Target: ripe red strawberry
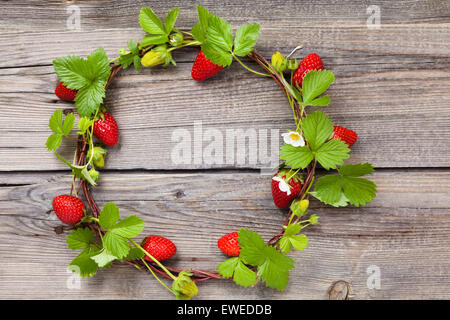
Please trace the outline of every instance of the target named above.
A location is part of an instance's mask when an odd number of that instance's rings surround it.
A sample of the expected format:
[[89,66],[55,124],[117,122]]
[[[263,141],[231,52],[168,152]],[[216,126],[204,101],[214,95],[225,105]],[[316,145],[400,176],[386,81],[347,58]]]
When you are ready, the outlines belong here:
[[59,82],[55,90],[55,95],[59,97],[60,99],[68,101],[74,101],[78,90],[73,90],[66,87],[63,83],[64,82]]
[[238,242],[238,233],[236,232],[232,232],[221,237],[218,241],[218,248],[226,254],[226,255],[231,256],[239,256],[240,252],[240,248]]
[[224,68],[223,67],[215,64],[208,59],[204,54],[203,51],[200,51],[196,58],[196,59],[193,65],[191,75],[194,80],[199,81],[203,81],[215,75],[220,71]]
[[[142,246],[144,250],[145,250],[157,260],[162,261],[168,259],[173,256],[176,252],[176,247],[173,242],[163,237],[159,236],[149,236],[144,239]],[[153,261],[150,257],[146,256],[145,257],[146,260]]]
[[302,83],[303,79],[308,72],[314,70],[323,70],[323,65],[322,61],[319,56],[315,53],[311,53],[302,60],[298,68],[294,74],[293,79],[294,84],[298,86],[302,86]]
[[[298,195],[301,189],[302,184],[300,178],[296,175],[290,178],[288,182],[285,178],[290,176],[289,170],[282,170],[273,176],[271,186],[273,199],[276,206],[280,208],[287,208],[291,203]],[[290,189],[288,185],[292,187]]]
[[71,225],[75,225],[82,219],[84,215],[85,207],[82,201],[75,197],[68,195],[59,195],[53,199],[53,209],[58,218],[64,223]]
[[94,135],[101,141],[106,145],[113,146],[117,143],[119,134],[118,130],[118,126],[116,121],[113,116],[109,113],[105,112],[104,115],[104,120],[100,117],[94,124]]
[[358,136],[355,131],[339,126],[334,126],[334,133],[332,139],[336,139],[335,140],[339,139],[346,143],[350,148],[356,141]]

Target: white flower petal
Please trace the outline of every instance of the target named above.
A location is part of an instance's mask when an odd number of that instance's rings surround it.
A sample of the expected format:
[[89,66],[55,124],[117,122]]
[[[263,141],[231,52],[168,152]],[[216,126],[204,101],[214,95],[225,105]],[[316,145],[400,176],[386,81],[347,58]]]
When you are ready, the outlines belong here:
[[305,144],[305,142],[302,136],[297,132],[292,131],[290,132],[281,134],[285,143],[293,146],[296,147],[304,146]]

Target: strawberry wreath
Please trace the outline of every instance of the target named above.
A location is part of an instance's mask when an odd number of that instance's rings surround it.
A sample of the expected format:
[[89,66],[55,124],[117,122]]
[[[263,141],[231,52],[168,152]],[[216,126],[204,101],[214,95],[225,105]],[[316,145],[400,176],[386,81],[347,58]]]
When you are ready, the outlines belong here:
[[[146,33],[140,42],[133,40],[127,42],[128,49],[120,49],[118,57],[110,60],[102,48],[96,49],[85,59],[78,56],[58,57],[52,62],[59,81],[54,93],[61,99],[74,102],[79,117],[75,128],[76,115],[56,110],[49,119],[49,127],[53,132],[46,141],[46,148],[71,169],[72,181],[69,194],[56,196],[53,200],[53,211],[62,222],[71,226],[66,242],[70,250],[82,250],[70,264],[69,269],[84,277],[91,277],[99,270],[121,262],[149,272],[178,299],[190,299],[198,293],[197,283],[213,279],[232,279],[238,286],[251,287],[258,282],[264,282],[268,287],[283,291],[288,284],[290,270],[294,268],[295,262],[288,254],[293,250],[304,250],[309,243],[303,229],[318,222],[318,215],[309,213],[309,201],[311,197],[335,207],[364,205],[376,196],[376,184],[362,176],[374,173],[371,163],[357,164],[343,164],[358,136],[354,131],[334,125],[328,116],[318,108],[309,114],[306,107],[323,107],[329,105],[330,97],[324,93],[335,79],[333,73],[325,69],[319,56],[315,53],[309,54],[300,62],[292,56],[300,46],[285,57],[278,51],[273,54],[270,62],[253,49],[258,37],[260,28],[258,24],[246,24],[239,27],[234,35],[230,23],[197,5],[199,22],[189,31],[176,29],[175,24],[179,12],[178,8],[171,10],[163,21],[149,8],[143,8],[139,15],[139,23]],[[273,79],[286,96],[293,115],[293,130],[283,134],[283,144],[280,150],[281,163],[270,181],[274,203],[278,208],[286,208],[286,217],[279,232],[266,242],[256,231],[244,228],[218,238],[218,248],[230,257],[212,270],[179,269],[166,266],[161,262],[172,257],[177,249],[173,242],[161,236],[149,235],[139,243],[136,238],[144,229],[144,221],[134,214],[120,220],[119,209],[112,201],[99,208],[91,191],[100,178],[99,169],[105,165],[106,147],[112,147],[118,142],[119,130],[116,121],[103,102],[107,88],[119,71],[133,65],[136,70],[146,67],[176,65],[171,52],[187,46],[201,47],[192,68],[192,78],[197,81],[203,81],[213,76],[236,60],[245,69],[260,76]],[[72,162],[67,160],[57,152],[64,138],[76,144]],[[244,56],[254,61],[262,70],[255,70],[244,63]],[[336,172],[315,177],[318,167]],[[76,129],[76,136],[70,135]]]

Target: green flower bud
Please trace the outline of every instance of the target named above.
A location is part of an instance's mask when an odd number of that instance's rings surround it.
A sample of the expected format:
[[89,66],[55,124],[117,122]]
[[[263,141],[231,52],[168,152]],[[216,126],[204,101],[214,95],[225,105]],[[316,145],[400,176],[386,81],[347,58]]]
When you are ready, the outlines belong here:
[[306,212],[307,208],[308,210],[309,204],[309,200],[305,199],[304,199],[300,201],[300,210],[304,212]]
[[286,69],[287,65],[287,61],[279,51],[276,51],[273,55],[271,61],[271,63],[274,68],[277,72],[282,72]]
[[173,290],[176,294],[176,299],[179,300],[189,300],[193,297],[198,294],[198,288],[195,283],[191,278],[190,278],[193,274],[186,271],[181,271],[183,272],[180,272],[176,280],[174,280],[172,287]]
[[172,33],[169,37],[169,42],[171,46],[175,47],[181,45],[184,39],[183,34],[179,32],[174,32],[176,33]]
[[309,219],[309,222],[313,225],[319,224],[319,216],[318,216],[314,214],[312,214]]
[[298,68],[299,64],[298,60],[296,59],[289,59],[287,65],[288,69],[292,70],[296,70]]

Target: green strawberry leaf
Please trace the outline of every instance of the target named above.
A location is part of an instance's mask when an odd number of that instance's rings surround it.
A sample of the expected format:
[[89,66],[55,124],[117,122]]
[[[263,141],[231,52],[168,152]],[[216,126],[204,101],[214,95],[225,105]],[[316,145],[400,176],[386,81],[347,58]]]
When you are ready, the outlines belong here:
[[132,215],[128,217],[123,219],[117,223],[111,228],[111,232],[126,238],[132,238],[137,236],[144,228],[144,221],[139,217],[135,215]]
[[308,146],[298,147],[293,146],[288,144],[284,144],[281,148],[280,153],[280,159],[285,160],[285,164],[293,169],[301,168],[302,169],[307,167],[310,162],[314,159],[314,155]]
[[100,82],[94,82],[89,85],[80,89],[77,94],[75,98],[75,105],[79,114],[82,116],[89,117],[100,105],[105,97],[105,84]]
[[303,105],[311,105],[312,101],[320,95],[325,92],[334,80],[334,76],[332,72],[327,70],[315,70],[308,72],[305,76],[303,80],[302,86],[303,100]]
[[290,252],[294,248],[298,250],[302,250],[306,248],[308,244],[308,238],[303,234],[298,234],[302,228],[302,225],[298,224],[293,224],[286,227],[284,234],[280,240],[278,244],[282,253],[286,254]]
[[94,124],[94,120],[91,119],[87,117],[81,117],[78,123],[78,127],[79,131],[78,130],[77,134],[82,135],[86,133],[90,127]]
[[48,125],[51,130],[56,133],[62,134],[63,133],[62,129],[63,121],[63,113],[61,109],[57,109],[52,115],[49,120],[49,124]]
[[[348,201],[347,197],[345,197],[344,193],[341,193],[340,196],[339,200],[335,202],[333,202],[327,203],[330,205],[334,207],[344,207],[348,205]],[[310,191],[309,194],[311,195],[322,202],[326,203],[325,202],[325,200],[321,198],[321,194],[320,196],[316,191]]]
[[348,202],[353,205],[357,206],[364,205],[375,197],[377,192],[375,183],[360,176],[373,173],[373,166],[369,163],[364,164],[346,165],[339,168],[337,175],[327,175],[319,178],[315,183],[314,190],[311,194],[318,199],[326,204],[332,205],[336,207],[342,206],[346,206]]
[[127,47],[128,47],[131,53],[137,53],[139,52],[139,48],[138,43],[136,40],[129,40],[127,43]]
[[89,257],[96,262],[98,266],[103,268],[103,267],[107,266],[112,262],[118,258],[108,252],[108,250],[104,249],[102,249],[99,254]]
[[206,34],[206,40],[202,44],[202,49],[206,57],[214,63],[221,66],[229,66],[232,62],[232,56],[231,52],[233,45],[233,35],[231,26],[228,22],[221,18],[216,16],[211,16],[209,19],[208,26]]
[[67,88],[72,89],[80,89],[90,84],[90,79],[86,76],[89,72],[88,67],[86,61],[82,58],[78,56],[67,56],[54,59],[53,63],[55,71],[58,77],[64,84]]
[[233,281],[237,284],[241,286],[246,288],[251,286],[254,285],[257,279],[256,273],[248,268],[241,260],[239,260],[234,270]]
[[[325,106],[329,105],[330,101],[330,99],[328,95],[323,95],[325,96],[322,96],[313,100],[308,104],[311,106]],[[302,103],[302,101],[299,101],[299,103]]]
[[350,164],[343,166],[341,166],[338,170],[341,175],[351,177],[359,177],[365,175],[371,174],[374,172],[374,168],[372,164],[371,163],[367,163],[361,164],[363,163],[359,163],[357,164]]
[[124,259],[124,260],[131,261],[138,260],[144,257],[145,254],[138,248],[134,247],[132,247],[129,252],[128,254]]
[[133,64],[136,71],[139,71],[141,67],[141,61],[139,55],[135,55],[133,60]]
[[99,253],[100,249],[94,246],[90,246],[83,251],[76,257],[72,261],[69,265],[68,269],[78,274],[82,277],[92,277],[97,271],[98,267],[97,263],[93,260],[91,258]]
[[145,34],[140,44],[141,49],[142,48],[151,45],[156,45],[166,43],[168,40],[168,36],[167,34],[163,34],[157,35]]
[[130,251],[130,247],[128,243],[128,239],[111,231],[108,231],[103,238],[103,244],[106,249],[113,255],[117,257],[119,259],[121,259],[128,255],[129,251]]
[[228,259],[218,265],[217,270],[218,270],[220,275],[225,278],[230,278],[233,276],[236,266],[240,259],[238,257],[235,257]]
[[309,145],[312,151],[316,151],[322,146],[325,141],[329,139],[333,132],[333,123],[325,113],[319,110],[307,115],[303,120],[301,124],[302,130],[305,138]]
[[332,204],[336,203],[340,200],[342,191],[341,178],[339,175],[326,175],[319,178],[316,182],[314,188],[314,196],[326,204]]
[[304,250],[308,245],[308,239],[305,234],[300,234],[298,235],[294,235],[289,237],[289,239],[295,249],[301,251],[299,250]]
[[191,30],[191,35],[192,33],[193,38],[201,43],[203,43],[205,39],[205,34],[203,31],[202,26],[198,23],[194,25]]
[[[239,258],[247,265],[257,266],[257,275],[265,282],[267,286],[279,290],[284,290],[288,282],[289,276],[289,270],[293,268],[295,263],[292,259],[279,252],[272,246],[265,245],[264,240],[254,231],[246,229],[240,229],[238,239],[241,249]],[[243,264],[238,263],[235,268],[235,272],[239,268],[239,272],[235,281],[244,286],[251,286],[256,280],[251,273],[252,271]],[[230,261],[224,272],[229,276],[232,263]]]
[[58,149],[60,146],[62,142],[62,135],[57,133],[56,133],[49,136],[46,141],[46,149],[47,147],[48,151],[52,151]]
[[108,58],[104,49],[100,48],[94,51],[88,56],[86,60],[80,57],[74,56],[63,57],[55,59],[53,63],[56,72],[61,81],[70,89],[75,89],[79,90],[75,99],[75,106],[78,112],[82,116],[90,116],[101,104],[105,95],[105,86],[111,72]]
[[87,227],[85,228],[80,228],[72,230],[71,230],[69,235],[67,235],[66,241],[69,248],[70,249],[75,250],[88,248],[93,241],[94,237],[93,232]]
[[66,115],[62,128],[62,133],[64,136],[68,136],[72,130],[74,125],[75,117],[76,116],[72,113],[70,113]]
[[290,224],[290,225],[286,227],[284,234],[284,235],[288,236],[295,235],[299,233],[301,229],[302,228],[300,224],[296,223],[294,224]]
[[240,248],[241,248],[240,253],[240,258],[247,264],[254,265],[258,265],[264,262],[264,256],[263,252],[265,245],[264,240],[255,232],[251,230],[245,229],[241,229],[238,233],[238,240]]
[[334,169],[339,165],[343,165],[344,161],[342,160],[349,158],[349,154],[350,150],[345,142],[338,140],[331,140],[321,146],[316,152],[316,158],[319,163],[327,170]]
[[287,236],[282,236],[279,241],[278,244],[278,245],[280,249],[283,254],[288,254],[292,249],[292,244]]
[[248,287],[254,284],[257,280],[256,273],[248,268],[241,260],[241,259],[237,257],[233,257],[223,262],[218,266],[218,270],[220,275],[225,278],[233,278],[234,282],[239,285],[243,287]]
[[112,228],[116,223],[119,220],[120,216],[119,208],[117,207],[115,203],[111,202],[107,203],[106,203],[101,212],[99,216],[99,223],[102,228],[108,230]]
[[206,38],[206,34],[209,23],[209,19],[213,16],[208,10],[199,5],[197,5],[198,19],[199,17],[199,23],[195,25],[194,26],[191,31],[192,35],[193,35],[194,39],[202,43],[203,43]]
[[264,249],[264,253],[265,259],[263,263],[258,266],[258,274],[266,284],[269,287],[278,290],[284,290],[288,283],[289,279],[289,270],[294,268],[295,264],[294,260],[288,257],[277,251],[274,247],[270,246],[266,246]]
[[376,195],[376,184],[366,178],[354,177],[343,176],[342,183],[343,181],[343,193],[347,198],[350,204],[359,207],[360,205],[365,206],[366,203],[371,201]]
[[241,56],[245,56],[249,54],[253,49],[253,47],[258,39],[260,27],[259,24],[250,24],[248,25],[243,25],[237,30],[234,42],[234,54]]
[[169,12],[165,20],[165,30],[167,34],[170,34],[173,29],[178,16],[179,10],[180,10],[179,8],[175,8]]
[[75,115],[72,113],[67,114],[63,123],[63,114],[62,110],[58,109],[53,113],[49,120],[49,127],[52,131],[56,133],[64,136],[68,136],[72,130],[72,129],[74,125]]
[[92,185],[96,185],[96,183],[91,176],[86,166],[82,166],[82,167],[72,165],[72,174],[73,174],[78,178],[85,180],[91,184]]
[[150,34],[158,35],[163,34],[167,34],[162,22],[154,12],[149,8],[142,8],[139,15],[139,22],[143,30],[149,33]]

